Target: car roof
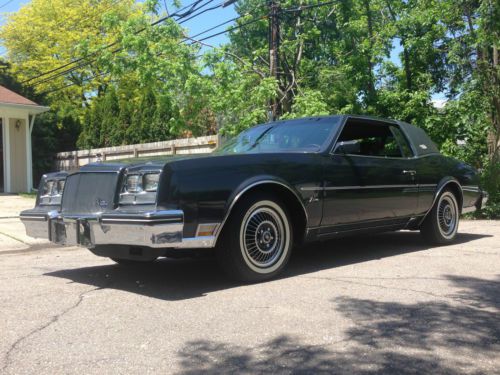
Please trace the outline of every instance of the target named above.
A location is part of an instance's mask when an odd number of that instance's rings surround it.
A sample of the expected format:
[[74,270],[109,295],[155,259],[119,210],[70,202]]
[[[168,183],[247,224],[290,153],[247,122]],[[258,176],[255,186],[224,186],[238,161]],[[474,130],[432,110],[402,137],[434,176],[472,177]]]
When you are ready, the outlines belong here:
[[367,115],[342,114],[341,114],[337,115],[331,115],[313,116],[309,116],[291,119],[278,120],[276,121],[254,125],[259,126],[279,125],[288,123],[301,122],[309,120],[310,121],[318,121],[332,119],[337,119],[341,118],[344,119],[348,118],[357,119],[363,119],[375,121],[381,121],[395,124],[399,123],[397,120],[380,117]]

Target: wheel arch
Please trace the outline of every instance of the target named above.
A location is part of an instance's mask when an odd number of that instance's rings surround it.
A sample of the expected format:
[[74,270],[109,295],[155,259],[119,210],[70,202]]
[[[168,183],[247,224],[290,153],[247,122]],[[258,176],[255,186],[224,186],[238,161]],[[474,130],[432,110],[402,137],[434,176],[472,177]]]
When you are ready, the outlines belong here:
[[459,181],[453,177],[449,176],[444,178],[439,182],[433,201],[433,206],[443,190],[448,189],[452,191],[456,197],[460,212],[462,211],[463,201],[463,192],[462,187]]
[[294,238],[296,242],[302,241],[305,235],[308,219],[307,212],[299,194],[288,184],[280,179],[267,176],[259,179],[253,179],[240,184],[238,188],[233,192],[228,200],[224,217],[215,235],[216,239],[215,243],[217,243],[218,239],[235,208],[238,203],[242,201],[242,198],[257,192],[268,192],[278,195],[290,211],[290,218],[294,232]]
[[424,216],[420,222],[420,224],[422,223],[431,211],[436,203],[438,198],[442,192],[446,189],[450,189],[455,196],[457,200],[459,211],[461,214],[463,206],[463,192],[462,187],[460,183],[455,177],[448,176],[441,179],[437,186],[436,192],[435,192],[432,203],[429,209]]

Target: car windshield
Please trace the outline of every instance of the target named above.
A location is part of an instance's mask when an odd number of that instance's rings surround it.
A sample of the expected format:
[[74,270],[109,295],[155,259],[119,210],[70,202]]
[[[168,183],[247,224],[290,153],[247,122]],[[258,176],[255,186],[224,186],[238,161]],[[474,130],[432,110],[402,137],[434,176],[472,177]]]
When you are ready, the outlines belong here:
[[330,138],[332,131],[338,127],[340,122],[340,117],[332,117],[328,118],[324,118],[288,121],[256,126],[245,131],[227,142],[215,152],[220,153],[272,152],[293,151],[310,151],[312,152],[320,150]]

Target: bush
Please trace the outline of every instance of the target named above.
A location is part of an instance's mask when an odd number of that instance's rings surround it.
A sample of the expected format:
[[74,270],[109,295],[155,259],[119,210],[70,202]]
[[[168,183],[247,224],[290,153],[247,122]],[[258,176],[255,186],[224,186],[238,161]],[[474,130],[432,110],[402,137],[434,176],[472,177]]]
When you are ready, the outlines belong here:
[[482,188],[488,192],[489,198],[487,205],[481,210],[477,212],[473,215],[474,218],[491,219],[500,219],[500,162],[489,162],[483,170],[481,177]]

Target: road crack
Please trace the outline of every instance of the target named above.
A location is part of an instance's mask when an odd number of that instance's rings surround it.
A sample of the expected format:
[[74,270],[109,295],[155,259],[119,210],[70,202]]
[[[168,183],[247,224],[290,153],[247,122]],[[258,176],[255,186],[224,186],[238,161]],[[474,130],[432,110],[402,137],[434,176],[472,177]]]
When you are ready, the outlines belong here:
[[24,342],[31,337],[49,327],[60,320],[64,316],[79,307],[83,301],[86,295],[90,293],[99,290],[104,289],[108,286],[103,286],[90,289],[79,294],[76,303],[75,303],[61,312],[55,315],[46,323],[38,327],[19,338],[13,343],[12,343],[4,356],[4,364],[1,369],[0,373],[3,373],[10,366],[12,353],[18,348],[20,344]]
[[28,243],[21,239],[7,233],[0,231],[0,235],[3,235],[9,238],[22,243],[29,246],[29,243]]

